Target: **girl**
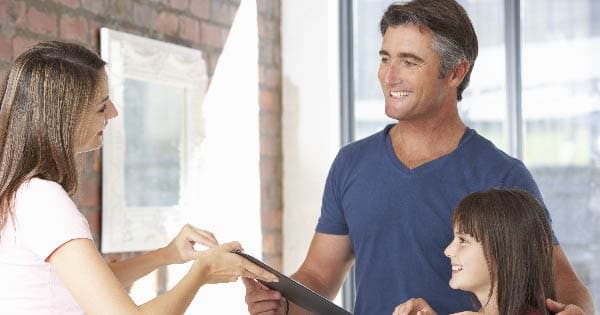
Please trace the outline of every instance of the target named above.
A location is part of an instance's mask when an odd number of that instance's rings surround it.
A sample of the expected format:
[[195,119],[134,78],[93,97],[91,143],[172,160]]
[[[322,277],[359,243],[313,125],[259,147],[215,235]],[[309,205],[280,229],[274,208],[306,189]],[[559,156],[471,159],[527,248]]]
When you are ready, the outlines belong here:
[[[107,265],[93,243],[87,222],[68,196],[76,190],[77,178],[75,159],[76,154],[100,148],[102,141],[102,131],[108,121],[116,116],[117,112],[109,97],[105,62],[94,53],[79,45],[59,42],[44,42],[31,48],[16,59],[0,91],[0,277],[0,314],[166,314],[182,314],[189,305],[198,289],[204,284],[235,281],[240,276],[275,281],[276,277],[230,251],[241,249],[239,243],[230,243],[219,246],[212,233],[187,225],[169,245],[156,251],[125,261]],[[136,306],[123,288],[161,265],[184,262],[195,259],[189,271],[173,289],[143,305]],[[193,244],[197,242],[209,246],[208,250],[201,252],[193,251]]]
[[[450,258],[452,274],[449,284],[452,288],[470,292],[474,294],[480,307],[478,313],[485,314],[519,315],[530,314],[550,314],[546,309],[546,298],[555,299],[552,258],[553,249],[552,234],[545,208],[526,191],[493,189],[485,192],[472,193],[462,200],[454,211],[452,222],[455,237],[443,253]],[[412,299],[396,307],[393,315],[408,314],[407,310],[421,310],[416,314],[435,314],[434,310],[421,299]],[[464,312],[463,314],[471,314],[474,312]]]

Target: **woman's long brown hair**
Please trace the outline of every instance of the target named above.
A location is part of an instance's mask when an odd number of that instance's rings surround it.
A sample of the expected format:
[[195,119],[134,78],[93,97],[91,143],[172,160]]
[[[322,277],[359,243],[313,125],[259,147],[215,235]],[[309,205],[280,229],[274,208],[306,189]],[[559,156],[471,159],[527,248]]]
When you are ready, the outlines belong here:
[[12,209],[15,196],[20,185],[27,180],[34,177],[50,180],[58,183],[69,193],[74,193],[77,186],[77,173],[74,147],[80,122],[86,109],[91,105],[97,94],[100,77],[106,63],[98,55],[78,44],[52,41],[37,44],[19,56],[9,70],[7,77],[0,89],[0,230],[3,229],[13,214]]
[[483,250],[488,264],[492,281],[492,291],[497,284],[497,304],[501,315],[525,314],[531,311],[536,311],[540,314],[548,314],[545,303],[546,298],[555,298],[553,270],[553,251],[552,234],[546,210],[535,198],[525,191],[517,190],[492,190],[471,194],[462,200],[454,211],[452,222],[454,228],[461,233],[469,234],[482,243]]

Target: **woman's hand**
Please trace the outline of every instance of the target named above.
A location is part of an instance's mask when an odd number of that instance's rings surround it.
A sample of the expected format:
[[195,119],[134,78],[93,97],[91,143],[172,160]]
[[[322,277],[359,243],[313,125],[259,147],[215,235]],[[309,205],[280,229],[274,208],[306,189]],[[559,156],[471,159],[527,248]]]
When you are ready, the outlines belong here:
[[436,315],[436,313],[431,307],[424,299],[420,298],[412,298],[407,301],[397,306],[394,310],[393,315]]
[[202,230],[189,224],[185,224],[178,234],[166,247],[162,248],[166,265],[175,264],[179,264],[187,262],[200,256],[200,251],[196,251],[194,248],[194,244],[198,243],[210,248],[218,247],[218,242],[212,232]]
[[191,272],[198,272],[199,276],[203,277],[205,283],[215,283],[234,282],[240,277],[245,277],[254,279],[258,279],[270,282],[278,281],[277,277],[271,273],[261,268],[239,255],[232,253],[235,250],[243,250],[239,242],[231,242],[204,251],[198,252],[199,256],[192,267]]

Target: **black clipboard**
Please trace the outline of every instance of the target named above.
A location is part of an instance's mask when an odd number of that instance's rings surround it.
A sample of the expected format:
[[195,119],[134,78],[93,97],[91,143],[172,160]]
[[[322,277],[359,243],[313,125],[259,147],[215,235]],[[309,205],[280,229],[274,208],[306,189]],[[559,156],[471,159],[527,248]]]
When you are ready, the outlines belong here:
[[272,273],[278,277],[279,282],[269,282],[257,280],[269,288],[278,291],[291,302],[317,315],[353,315],[351,313],[342,308],[298,282],[281,273],[275,269],[256,258],[248,254],[238,251],[233,252],[247,259],[266,270]]

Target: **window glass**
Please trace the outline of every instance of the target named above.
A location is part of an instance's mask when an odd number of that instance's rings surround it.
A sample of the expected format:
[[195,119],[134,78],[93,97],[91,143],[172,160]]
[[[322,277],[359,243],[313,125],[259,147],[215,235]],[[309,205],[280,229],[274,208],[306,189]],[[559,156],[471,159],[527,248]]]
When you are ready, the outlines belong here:
[[539,185],[554,222],[553,227],[565,252],[580,278],[592,291],[596,305],[600,305],[600,265],[596,262],[600,260],[600,163],[600,59],[600,2],[593,0],[529,0],[521,2],[522,16],[522,93],[524,129],[524,161],[530,169]]

